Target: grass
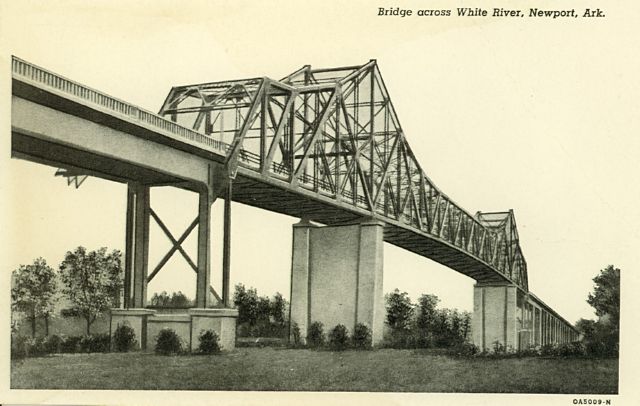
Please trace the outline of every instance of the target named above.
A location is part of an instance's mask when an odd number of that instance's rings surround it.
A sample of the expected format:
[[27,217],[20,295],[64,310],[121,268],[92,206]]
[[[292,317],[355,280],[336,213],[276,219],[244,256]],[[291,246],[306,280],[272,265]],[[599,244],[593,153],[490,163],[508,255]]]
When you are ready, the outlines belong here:
[[11,371],[11,389],[129,389],[230,390],[345,391],[423,392],[546,393],[613,394],[618,393],[618,359],[546,358],[476,359],[455,358],[429,351],[383,349],[374,351],[349,351],[339,352],[268,348],[239,348],[232,352],[214,356],[161,356],[143,353],[67,354],[13,361]]

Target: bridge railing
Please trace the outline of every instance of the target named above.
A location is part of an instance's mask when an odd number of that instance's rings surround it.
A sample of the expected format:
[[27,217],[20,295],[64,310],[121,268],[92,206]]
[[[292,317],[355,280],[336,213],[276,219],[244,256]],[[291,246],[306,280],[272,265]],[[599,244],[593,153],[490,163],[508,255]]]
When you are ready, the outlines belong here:
[[52,89],[102,108],[163,131],[201,145],[206,149],[226,155],[229,148],[228,144],[182,126],[162,117],[131,104],[90,88],[17,58],[12,57],[12,75],[21,77],[37,84],[41,87]]

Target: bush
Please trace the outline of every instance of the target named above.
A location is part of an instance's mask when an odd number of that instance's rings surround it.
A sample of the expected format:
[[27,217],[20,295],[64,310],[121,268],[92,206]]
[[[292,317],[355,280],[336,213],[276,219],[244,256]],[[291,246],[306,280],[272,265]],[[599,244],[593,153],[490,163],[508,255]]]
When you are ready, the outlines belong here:
[[370,329],[365,324],[359,323],[354,327],[354,331],[352,337],[352,341],[354,348],[359,349],[366,349],[371,348],[372,345]]
[[113,349],[118,352],[126,352],[130,351],[135,348],[137,342],[135,338],[135,333],[133,329],[129,325],[123,324],[122,325],[118,325],[113,335]]
[[349,339],[347,328],[341,324],[337,324],[329,333],[329,345],[332,350],[337,351],[342,351],[348,347]]
[[463,342],[449,348],[447,352],[449,355],[461,357],[471,357],[479,355],[481,352],[478,346],[467,342]]
[[80,342],[83,336],[67,336],[69,337],[64,337],[60,347],[61,352],[66,353],[74,353],[78,352],[80,347]]
[[57,353],[61,352],[61,348],[62,346],[63,340],[60,336],[56,335],[52,335],[45,338],[43,343],[45,352],[49,354],[53,353]]
[[586,349],[584,345],[580,342],[568,342],[570,343],[565,343],[557,346],[556,351],[557,356],[569,357],[582,356],[586,355]]
[[[427,336],[423,334],[409,330],[391,330],[388,335],[385,336],[384,343],[384,347],[399,349],[406,349],[427,348]],[[424,347],[420,345],[424,343]]]
[[503,355],[507,352],[506,348],[504,344],[498,341],[494,341],[492,347],[492,354],[497,355]]
[[61,339],[57,336],[32,338],[30,337],[18,335],[13,335],[11,338],[11,359],[22,359],[26,357],[32,357],[43,356],[57,351],[58,345]]
[[294,341],[292,343],[294,347],[297,347],[301,345],[301,334],[300,329],[297,323],[294,322],[291,326],[291,334],[290,339],[290,340]]
[[541,355],[541,348],[533,345],[527,348],[519,350],[518,355],[518,356],[523,357],[530,357],[537,356]]
[[540,351],[540,355],[543,356],[554,356],[555,354],[555,349],[553,344],[545,344],[541,346]]
[[97,334],[95,335],[90,335],[82,337],[79,342],[79,351],[89,353],[102,353],[109,352],[110,348],[110,336],[107,334]]
[[313,322],[310,326],[308,331],[307,340],[307,344],[313,348],[317,348],[323,346],[325,341],[325,337],[323,329],[324,325],[320,322]]
[[29,355],[29,351],[31,347],[29,341],[33,339],[28,337],[20,335],[12,335],[11,340],[11,359],[23,359]]
[[215,354],[220,353],[219,338],[217,334],[214,330],[207,330],[201,332],[199,336],[199,345],[198,349],[199,353],[204,354]]
[[175,331],[171,329],[166,328],[166,329],[161,330],[156,339],[155,352],[159,354],[164,355],[180,354],[183,350],[181,342],[179,337]]

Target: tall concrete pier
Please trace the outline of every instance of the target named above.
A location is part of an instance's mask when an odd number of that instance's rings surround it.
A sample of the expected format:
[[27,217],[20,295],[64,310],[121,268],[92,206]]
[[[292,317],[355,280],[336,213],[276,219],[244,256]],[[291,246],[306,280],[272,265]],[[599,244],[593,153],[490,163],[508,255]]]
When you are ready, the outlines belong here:
[[356,324],[360,323],[365,325],[372,331],[372,340],[375,345],[381,341],[385,313],[382,282],[383,276],[383,223],[375,221],[366,221],[352,225],[317,227],[304,220],[293,226],[293,244],[291,290],[291,321],[297,324],[304,340],[309,325],[314,322],[321,322],[327,332],[339,324],[344,325],[352,333]]

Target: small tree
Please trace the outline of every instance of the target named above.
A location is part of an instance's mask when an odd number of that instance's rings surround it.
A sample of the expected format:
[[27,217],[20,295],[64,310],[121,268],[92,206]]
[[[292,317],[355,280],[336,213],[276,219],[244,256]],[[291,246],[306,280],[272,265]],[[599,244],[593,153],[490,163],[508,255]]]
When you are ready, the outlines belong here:
[[170,306],[171,298],[171,296],[165,291],[160,292],[162,293],[154,293],[149,302],[150,305],[153,306],[162,307],[166,307]]
[[437,305],[440,300],[436,295],[430,294],[422,294],[418,300],[417,314],[416,321],[416,325],[419,329],[423,329],[428,331],[432,330],[433,326],[436,321],[436,311]]
[[596,321],[582,319],[575,325],[582,333],[587,353],[594,356],[617,356],[619,344],[620,287],[620,270],[612,265],[609,265],[598,274],[593,280],[595,282],[594,291],[588,295],[587,301],[595,310],[596,314],[600,318]]
[[56,300],[55,294],[57,289],[56,282],[57,276],[54,270],[49,266],[43,258],[38,258],[30,265],[21,265],[18,269],[13,271],[12,279],[13,285],[11,290],[12,310],[22,312],[27,316],[31,322],[32,337],[35,337],[36,331],[36,321],[37,317],[43,317],[45,321],[45,335],[49,335],[48,326],[49,318]]
[[471,330],[471,313],[467,311],[463,311],[461,314],[462,321],[461,326],[461,331],[462,341],[467,341],[469,338],[469,334]]
[[169,302],[171,307],[180,308],[192,307],[193,303],[185,294],[180,291],[176,292],[172,292],[171,298]]
[[257,306],[256,310],[256,317],[253,321],[252,325],[259,325],[263,327],[269,325],[270,323],[271,307],[271,303],[268,297],[263,296],[258,298]]
[[600,271],[600,274],[593,278],[595,285],[593,293],[589,293],[587,301],[595,310],[597,317],[606,318],[607,323],[611,325],[616,331],[619,327],[620,301],[620,269],[616,268],[611,264],[604,269]]
[[95,251],[87,252],[85,248],[80,246],[73,251],[68,251],[60,267],[60,275],[64,286],[63,293],[68,297],[72,304],[72,310],[76,312],[86,320],[86,332],[89,336],[91,325],[99,315],[106,311],[117,303],[122,283],[122,276],[121,253],[117,249],[108,254],[105,246]]
[[397,288],[391,293],[385,295],[387,315],[386,314],[387,324],[394,330],[408,330],[413,316],[414,307],[406,291],[401,293]]
[[243,284],[237,284],[235,287],[234,297],[233,298],[235,307],[238,309],[238,324],[247,322],[251,325],[255,324],[258,310],[258,298],[256,289],[252,288],[248,289],[247,290]]
[[287,302],[279,292],[275,294],[271,303],[271,315],[276,323],[280,325],[284,324],[286,320],[286,316],[285,311],[286,313]]

